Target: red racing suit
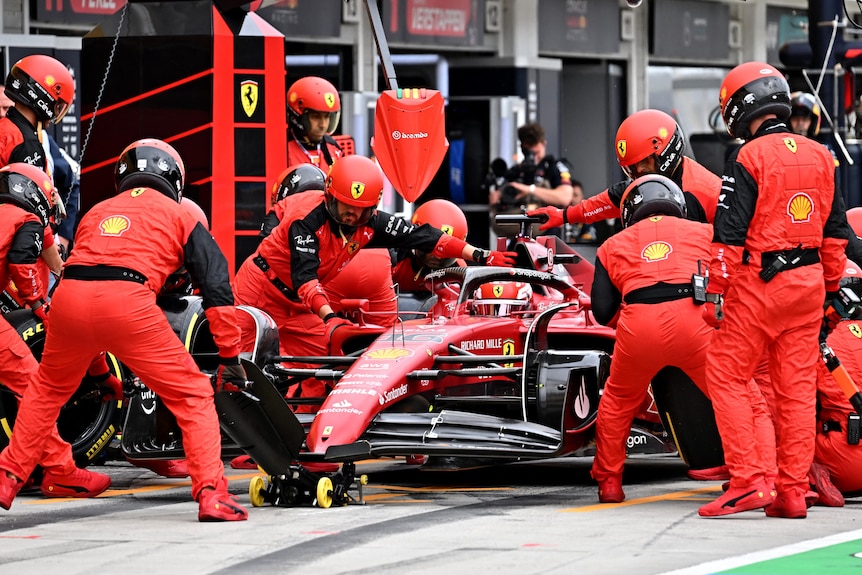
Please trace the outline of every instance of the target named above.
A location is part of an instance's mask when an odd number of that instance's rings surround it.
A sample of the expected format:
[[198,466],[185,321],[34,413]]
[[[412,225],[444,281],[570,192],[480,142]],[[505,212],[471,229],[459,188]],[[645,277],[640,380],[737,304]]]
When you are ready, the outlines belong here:
[[[636,223],[609,238],[597,251],[595,274],[592,290],[593,313],[598,321],[606,325],[618,314],[615,343],[609,377],[605,384],[598,410],[596,452],[591,474],[598,481],[621,475],[626,457],[626,444],[633,419],[646,400],[651,379],[665,366],[675,366],[683,370],[706,396],[710,397],[706,384],[706,357],[714,330],[703,320],[700,306],[693,301],[692,276],[698,269],[698,262],[708,259],[712,229],[710,225],[670,216],[653,216]],[[752,381],[745,392],[762,414],[757,441],[774,452],[774,433],[765,404]]]
[[[687,207],[687,217],[692,220],[707,223],[713,223],[721,187],[721,179],[691,158],[684,156],[682,163],[672,178],[685,194]],[[593,223],[601,220],[620,217],[620,205],[623,193],[631,182],[629,179],[618,183],[600,193],[585,199],[577,205],[569,207],[565,215],[567,223]]]
[[296,138],[289,134],[287,149],[288,149],[288,166],[293,166],[298,164],[309,163],[318,167],[327,175],[332,163],[344,155],[343,152],[334,139],[329,136],[324,136],[323,140],[317,144],[310,147],[303,144]]
[[[820,361],[818,371],[817,394],[819,406],[815,454],[815,461],[825,467],[829,472],[832,483],[843,493],[854,493],[862,491],[862,476],[859,472],[862,467],[862,444],[849,445],[847,432],[848,416],[855,411],[833,376],[829,372],[824,363]],[[827,342],[857,385],[862,384],[862,322],[846,320],[839,323],[835,330],[829,335]]]
[[151,388],[174,414],[181,429],[192,482],[193,498],[205,487],[226,488],[221,457],[221,438],[213,397],[213,383],[199,369],[156,304],[156,294],[169,274],[184,264],[202,295],[206,315],[221,358],[237,357],[239,350],[239,333],[226,259],[207,230],[174,200],[151,188],[134,188],[95,205],[80,221],[74,250],[64,270],[64,276],[52,299],[49,327],[36,383],[28,388],[21,403],[11,444],[0,456],[0,467],[20,477],[27,477],[41,457],[46,436],[64,404],[78,386],[92,358],[105,349],[113,353]]
[[[308,191],[291,197],[293,201],[285,209],[282,221],[241,266],[235,277],[236,303],[254,306],[267,312],[278,326],[280,343],[283,355],[320,355],[326,352],[326,341],[307,336],[320,328],[319,309],[326,304],[333,305],[325,287],[347,267],[361,249],[380,247],[413,247],[445,257],[460,256],[466,243],[428,225],[416,226],[401,218],[384,212],[376,211],[365,225],[357,227],[350,235],[345,235],[326,210],[323,191]],[[390,273],[391,263],[387,263],[386,273]],[[305,390],[302,395],[311,395]]]
[[37,166],[47,172],[47,153],[39,139],[36,129],[20,112],[13,107],[8,110],[7,117],[0,119],[0,167],[15,162],[22,162]]
[[[834,166],[828,150],[816,141],[793,135],[782,121],[774,119],[764,121],[753,138],[740,147],[728,163],[715,221],[711,253],[709,293],[725,293],[724,316],[707,358],[707,379],[733,487],[743,488],[768,478],[768,465],[759,459],[752,445],[756,416],[748,402],[739,400],[767,349],[778,441],[776,491],[802,495],[809,489],[807,476],[814,453],[817,364],[819,360],[818,338],[826,290],[837,290],[845,265],[844,251],[848,235],[843,203],[834,185]],[[780,256],[796,261],[784,266],[769,282],[763,280],[760,273]]]
[[[0,285],[5,285],[12,278],[19,287],[18,294],[22,302],[33,304],[46,297],[45,287],[38,270],[42,248],[42,235],[44,228],[37,217],[12,204],[0,204],[0,275]],[[0,320],[0,382],[18,395],[23,395],[36,376],[39,365],[22,338],[6,320]],[[71,473],[76,466],[72,456],[71,446],[61,438],[56,427],[56,418],[50,422],[44,433],[46,438],[40,452],[36,454],[36,463],[62,476]]]

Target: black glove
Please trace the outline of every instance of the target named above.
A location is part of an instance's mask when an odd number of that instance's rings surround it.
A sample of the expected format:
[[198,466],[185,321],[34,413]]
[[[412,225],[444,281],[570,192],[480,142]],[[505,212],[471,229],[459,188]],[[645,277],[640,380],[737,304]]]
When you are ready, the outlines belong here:
[[246,373],[240,362],[239,357],[233,357],[229,358],[220,358],[220,363],[217,374],[216,387],[216,391],[238,391],[247,387],[248,382]]
[[842,317],[835,303],[839,296],[839,291],[831,291],[826,293],[824,305],[824,314],[821,327],[820,336],[820,341],[825,342],[828,336],[838,325],[842,319]]

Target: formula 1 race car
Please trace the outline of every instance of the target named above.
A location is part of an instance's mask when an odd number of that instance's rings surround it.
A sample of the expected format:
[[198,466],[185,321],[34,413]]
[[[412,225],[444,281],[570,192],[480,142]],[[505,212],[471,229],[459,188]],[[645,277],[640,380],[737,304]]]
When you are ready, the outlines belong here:
[[[297,413],[297,421],[306,431],[303,450],[293,454],[300,462],[343,462],[342,479],[354,482],[353,463],[381,456],[428,456],[426,466],[445,469],[591,453],[596,415],[613,350],[614,331],[593,321],[585,288],[592,279],[592,265],[554,236],[531,238],[528,229],[536,220],[519,215],[504,217],[522,226],[507,248],[518,253],[516,268],[473,267],[440,269],[426,277],[431,296],[416,307],[420,312],[388,329],[366,326],[336,331],[330,345],[342,353],[325,357],[276,357],[263,369],[280,391],[311,377],[335,384],[325,398],[307,399],[320,407],[314,414]],[[650,413],[646,403],[629,437],[629,454],[683,453],[694,468],[721,466],[723,457],[709,402],[680,371],[668,367],[656,378],[654,396],[660,412]],[[286,485],[264,465],[271,482],[255,481],[251,487],[252,502],[276,501]],[[343,504],[348,483],[318,489],[318,495]],[[239,438],[237,443],[260,444],[263,438]],[[296,362],[304,367],[285,367]]]

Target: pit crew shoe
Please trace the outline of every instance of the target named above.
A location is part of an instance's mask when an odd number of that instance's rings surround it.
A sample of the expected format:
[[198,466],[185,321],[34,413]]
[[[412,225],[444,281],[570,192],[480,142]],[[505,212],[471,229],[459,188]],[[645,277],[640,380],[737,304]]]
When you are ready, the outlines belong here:
[[723,466],[701,469],[688,469],[687,474],[688,478],[695,481],[724,481],[730,479],[730,474],[727,465],[721,465]]
[[622,486],[621,477],[617,476],[611,476],[598,481],[598,498],[601,503],[620,503],[626,498]]
[[212,488],[206,488],[201,491],[198,496],[199,506],[199,513],[198,518],[200,522],[245,521],[248,517],[248,513],[246,509],[239,504],[236,497],[224,491],[218,491]]
[[779,493],[772,503],[765,508],[766,515],[770,517],[789,518],[807,518],[807,507],[804,495],[793,491]]
[[698,512],[701,517],[717,517],[766,507],[773,502],[776,493],[765,483],[761,481],[752,485],[743,488],[731,487],[715,500],[699,508]]
[[829,507],[843,507],[845,502],[843,495],[831,481],[830,475],[828,469],[818,463],[813,462],[809,471],[809,481],[818,495],[817,505]]
[[129,460],[133,465],[150,470],[161,476],[168,478],[186,478],[190,475],[186,459],[176,459],[174,460]]
[[249,455],[241,455],[234,458],[230,461],[230,467],[234,469],[246,469],[257,470],[258,468],[257,464],[254,461]]
[[0,506],[4,509],[9,510],[15,497],[24,485],[24,482],[9,476],[5,470],[0,469]]
[[111,485],[111,478],[107,475],[90,471],[85,469],[76,468],[72,473],[65,475],[58,475],[46,469],[41,485],[41,491],[44,496],[50,498],[90,498],[95,497],[104,492]]

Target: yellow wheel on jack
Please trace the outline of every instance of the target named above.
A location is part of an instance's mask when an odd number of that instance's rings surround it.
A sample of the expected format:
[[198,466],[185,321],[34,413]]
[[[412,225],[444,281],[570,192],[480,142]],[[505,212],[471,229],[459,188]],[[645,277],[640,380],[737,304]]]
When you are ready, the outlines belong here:
[[263,493],[266,489],[265,484],[265,479],[261,476],[255,476],[250,480],[249,489],[250,503],[255,507],[261,507],[265,502]]
[[368,484],[368,476],[364,474],[359,477],[359,484],[364,486]]
[[317,498],[316,501],[317,506],[321,508],[330,508],[333,502],[332,495],[333,486],[330,477],[323,477],[318,481],[316,493]]

